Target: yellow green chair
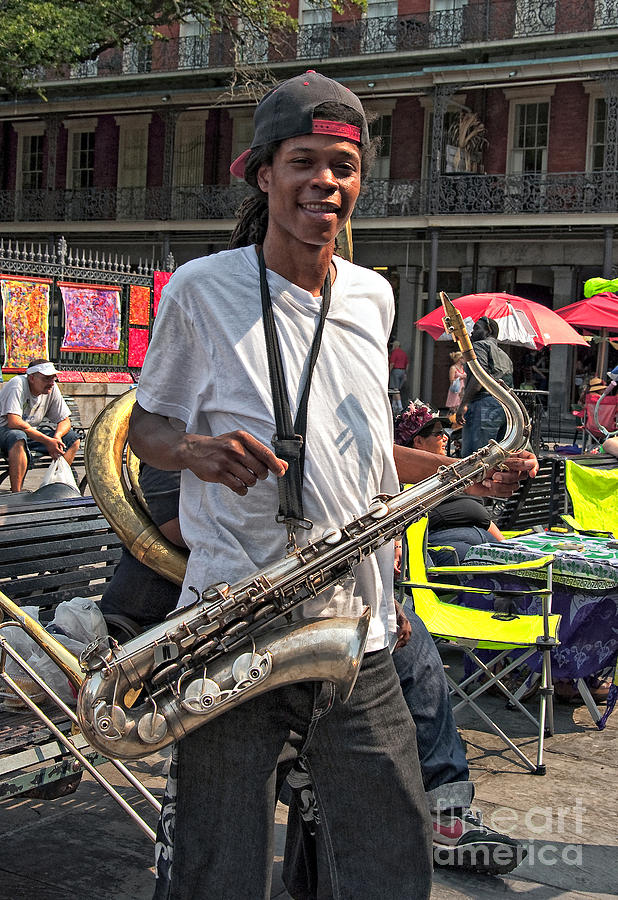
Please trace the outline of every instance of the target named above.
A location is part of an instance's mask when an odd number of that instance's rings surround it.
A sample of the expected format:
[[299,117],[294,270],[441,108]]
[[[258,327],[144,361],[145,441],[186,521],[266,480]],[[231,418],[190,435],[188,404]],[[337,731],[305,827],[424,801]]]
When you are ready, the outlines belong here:
[[601,469],[579,465],[571,460],[565,460],[565,484],[573,509],[573,516],[566,515],[561,518],[577,532],[618,536],[618,469]]
[[[411,597],[414,610],[435,638],[441,638],[464,653],[474,668],[473,673],[458,683],[445,671],[453,700],[460,699],[453,706],[454,714],[467,705],[498,735],[532,773],[543,776],[546,772],[543,758],[545,733],[553,734],[553,688],[551,670],[551,652],[558,644],[558,631],[560,616],[551,613],[553,554],[519,564],[472,566],[433,567],[429,571],[443,579],[450,578],[450,582],[429,582],[425,559],[427,517],[409,526],[404,535],[400,600],[405,605]],[[544,569],[547,574],[546,587],[529,591],[542,597],[542,615],[506,614],[469,608],[439,599],[438,594],[492,594],[489,590],[464,586],[454,581],[459,572],[468,575],[480,572],[484,574],[514,573],[523,576],[532,569]],[[532,761],[477,703],[477,699],[492,686],[498,688],[506,698],[508,704],[522,713],[533,723],[537,737],[536,762]],[[540,652],[542,656],[539,710],[537,719],[504,683],[504,678],[531,656]],[[493,650],[497,654],[488,665],[479,658],[478,650]],[[513,651],[517,651],[515,658],[509,659]]]

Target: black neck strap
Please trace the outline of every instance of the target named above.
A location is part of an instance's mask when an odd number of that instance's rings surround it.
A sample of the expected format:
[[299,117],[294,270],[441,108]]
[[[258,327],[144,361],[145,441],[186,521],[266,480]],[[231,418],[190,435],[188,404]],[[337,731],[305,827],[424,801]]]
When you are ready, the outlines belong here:
[[323,329],[330,303],[331,286],[330,271],[326,276],[322,291],[322,302],[319,321],[312,343],[306,380],[294,423],[292,423],[289,399],[280,347],[276,329],[263,252],[261,247],[258,256],[262,307],[271,389],[273,400],[276,429],[272,442],[276,456],[288,462],[288,468],[284,476],[278,479],[279,497],[279,508],[276,521],[287,525],[289,544],[294,544],[294,534],[298,527],[310,529],[313,523],[304,517],[302,497],[308,401],[313,370],[316,362],[321,343]]

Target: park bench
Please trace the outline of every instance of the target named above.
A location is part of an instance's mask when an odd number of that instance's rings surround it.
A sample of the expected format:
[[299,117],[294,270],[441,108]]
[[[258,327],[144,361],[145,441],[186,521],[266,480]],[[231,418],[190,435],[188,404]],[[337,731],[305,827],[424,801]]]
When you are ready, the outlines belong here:
[[[91,497],[16,507],[0,504],[0,591],[20,606],[38,606],[42,623],[51,621],[56,604],[76,596],[100,598],[121,554],[121,543]],[[5,700],[0,711],[0,798],[21,794],[49,799],[66,794],[76,789],[82,774],[82,767],[35,714],[24,708],[14,708],[10,701]],[[62,711],[50,705],[44,710],[64,734],[71,733],[71,722]],[[106,761],[78,735],[74,741],[94,766]]]
[[[80,439],[80,446],[75,457],[72,468],[78,484],[80,484],[80,479],[77,475],[77,471],[83,468],[83,455],[87,430],[81,422],[79,409],[76,401],[72,398],[63,397],[70,410],[71,427],[78,435]],[[47,454],[32,453],[29,471],[36,469],[45,469],[49,467],[51,460]],[[0,485],[8,479],[9,472],[7,460],[0,454]],[[28,475],[26,475],[26,482],[23,487],[27,490],[27,481]]]

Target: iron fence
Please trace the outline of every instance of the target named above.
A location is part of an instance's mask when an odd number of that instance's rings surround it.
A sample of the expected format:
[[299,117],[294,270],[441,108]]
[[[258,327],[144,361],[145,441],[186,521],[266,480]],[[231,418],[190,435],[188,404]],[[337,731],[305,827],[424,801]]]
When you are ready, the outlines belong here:
[[[449,174],[426,180],[370,179],[360,195],[354,216],[374,218],[409,217],[421,215],[507,215],[553,213],[613,213],[618,207],[618,172],[505,175]],[[234,219],[241,201],[249,194],[248,185],[240,182],[229,185],[212,185],[197,187],[151,188],[116,188],[69,190],[0,191],[0,222],[59,222],[87,222],[194,221]]]
[[464,5],[447,11],[430,11],[383,17],[360,16],[346,20],[300,26],[297,31],[282,31],[257,37],[250,29],[236,39],[224,30],[214,30],[208,34],[156,41],[154,46],[128,45],[121,49],[105,51],[99,58],[73,67],[38,73],[42,82],[65,78],[118,77],[122,75],[194,70],[231,66],[237,61],[245,64],[333,58],[411,51],[427,51],[476,43],[507,42],[547,36],[595,32],[618,27],[618,0],[477,0]]

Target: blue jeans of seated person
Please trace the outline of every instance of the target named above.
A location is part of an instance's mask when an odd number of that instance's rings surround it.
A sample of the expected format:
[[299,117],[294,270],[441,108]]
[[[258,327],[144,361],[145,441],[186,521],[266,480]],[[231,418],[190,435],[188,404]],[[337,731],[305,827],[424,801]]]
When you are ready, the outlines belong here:
[[434,565],[452,565],[457,564],[450,551],[435,550],[434,547],[451,547],[456,551],[459,562],[463,561],[470,547],[485,543],[499,543],[497,538],[484,529],[474,526],[468,527],[452,528],[428,532],[429,554],[434,561]]
[[[399,679],[404,699],[415,723],[417,747],[426,799],[430,812],[436,814],[471,806],[474,794],[464,748],[456,726],[449,699],[449,691],[440,655],[432,638],[421,619],[406,607],[405,613],[411,624],[411,636],[407,645],[394,652],[392,657]],[[322,827],[321,807],[312,790],[310,777],[302,766],[295,766],[288,779],[291,791],[286,840],[283,880],[290,894],[297,900],[315,900],[319,897],[336,896],[318,892],[316,873],[316,839]],[[382,896],[391,900],[386,886]],[[361,891],[359,898],[370,896]]]
[[462,434],[461,457],[467,456],[475,450],[487,445],[490,439],[500,440],[506,431],[506,417],[503,407],[492,395],[484,395],[471,402],[466,412]]
[[388,649],[365,655],[351,699],[343,705],[330,684],[294,683],[247,701],[187,735],[175,747],[157,835],[156,859],[157,871],[156,900],[256,900],[270,897],[274,840],[274,811],[279,788],[300,752],[308,767],[320,810],[320,827],[316,843],[317,898],[341,900],[424,900],[430,896],[432,872],[430,824],[419,766],[414,725],[406,707]]
[[[32,460],[32,452],[44,455],[48,453],[47,448],[40,442],[27,438],[25,432],[19,429],[12,429],[7,426],[0,426],[0,452],[7,458],[12,447],[19,441],[24,441],[29,467]],[[79,439],[77,433],[70,428],[69,430],[62,438],[62,442],[67,450]],[[38,430],[52,438],[56,430],[54,426],[45,424],[36,426]]]

